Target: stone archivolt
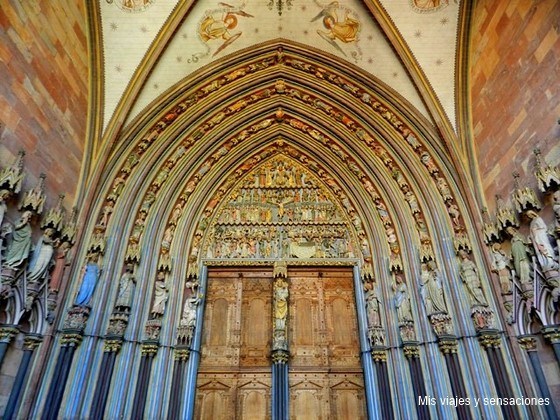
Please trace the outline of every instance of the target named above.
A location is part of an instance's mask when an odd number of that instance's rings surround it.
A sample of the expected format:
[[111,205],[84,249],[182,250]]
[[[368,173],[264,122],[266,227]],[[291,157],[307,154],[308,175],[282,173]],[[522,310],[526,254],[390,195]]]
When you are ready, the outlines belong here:
[[[341,182],[314,159],[301,152],[287,154],[316,176],[343,204],[348,181],[358,188],[356,195],[361,203],[358,208],[370,207],[383,228],[389,252],[389,268],[395,273],[404,274],[397,226],[394,221],[394,210],[384,202],[376,186],[392,177],[393,186],[385,185],[404,199],[406,217],[415,228],[422,262],[435,260],[431,235],[427,227],[426,216],[415,191],[417,187],[409,182],[410,171],[385,143],[394,142],[409,155],[417,158],[416,173],[421,172],[425,182],[430,178],[441,195],[454,234],[456,251],[470,249],[463,216],[446,179],[446,171],[440,168],[440,160],[433,156],[424,131],[418,122],[414,129],[423,131],[422,137],[413,131],[410,117],[394,109],[401,106],[397,101],[392,108],[385,103],[396,98],[381,99],[385,93],[380,89],[350,83],[348,77],[333,73],[292,53],[281,53],[243,64],[233,71],[208,77],[202,88],[185,91],[178,98],[149,129],[130,136],[140,139],[121,162],[98,210],[96,235],[106,233],[114,214],[123,211],[116,205],[123,191],[133,179],[136,186],[140,176],[148,180],[146,191],[137,208],[126,247],[125,262],[138,265],[141,259],[142,239],[147,226],[153,222],[150,217],[157,201],[174,187],[183,188],[169,208],[162,232],[161,245],[156,248],[158,273],[169,273],[172,268],[172,245],[175,237],[186,228],[184,223],[178,228],[182,219],[188,212],[190,239],[183,240],[189,244],[187,276],[196,276],[202,258],[216,257],[216,249],[208,252],[208,226],[213,223],[212,234],[217,235],[216,209],[240,177],[246,174],[258,164],[285,149],[312,148],[319,152],[328,151],[330,160],[343,170],[345,179]],[[336,251],[331,256],[359,257],[363,262],[362,271],[372,276],[370,243],[374,240],[370,230],[352,220],[357,213],[354,207],[341,204],[347,216],[346,226],[352,227],[352,237],[339,239],[350,242],[349,251]],[[165,149],[166,156],[148,172],[143,168],[149,164],[146,152],[157,146],[159,153]],[[241,150],[249,151],[251,146],[263,149],[240,164],[226,178],[224,169],[239,161]],[[292,235],[323,237],[299,227]],[[340,101],[336,104],[320,92],[333,91]],[[250,93],[233,97],[230,93],[242,87]],[[262,148],[275,135],[281,139],[273,145]],[[363,158],[366,153],[376,159],[376,164]],[[225,131],[227,127],[238,127],[234,135]],[[368,174],[377,169],[380,173],[376,180]],[[216,181],[218,176],[227,181],[218,187]],[[210,116],[201,121],[196,121],[197,116],[204,114]],[[196,219],[201,220],[196,229],[191,221]],[[261,236],[271,234],[259,227]],[[197,162],[196,166],[187,166],[188,162]],[[340,139],[353,139],[343,144]]]

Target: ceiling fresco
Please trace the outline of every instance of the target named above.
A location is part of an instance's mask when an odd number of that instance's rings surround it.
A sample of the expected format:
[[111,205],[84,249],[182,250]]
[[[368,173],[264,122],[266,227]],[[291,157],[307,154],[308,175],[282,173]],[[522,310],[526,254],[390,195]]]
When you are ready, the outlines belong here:
[[[108,126],[111,119],[129,122],[144,111],[150,103],[177,83],[214,62],[268,41],[282,38],[334,56],[372,75],[396,91],[433,124],[434,119],[425,103],[426,96],[436,98],[452,128],[455,128],[455,60],[459,4],[452,0],[398,0],[366,1],[357,0],[337,1],[270,0],[216,1],[179,2],[172,0],[100,0],[104,65],[104,127]],[[404,47],[413,60],[404,62],[397,52],[396,43]],[[118,106],[126,95],[133,95],[131,108],[122,110]],[[131,94],[135,76],[143,72],[142,87]],[[154,66],[146,66],[148,51],[155,51],[158,57]],[[416,86],[414,74],[422,74],[428,81],[429,86]],[[173,31],[172,36],[163,36],[165,31]],[[172,21],[180,22],[172,27],[167,25]],[[432,91],[427,95],[421,93],[427,89]]]

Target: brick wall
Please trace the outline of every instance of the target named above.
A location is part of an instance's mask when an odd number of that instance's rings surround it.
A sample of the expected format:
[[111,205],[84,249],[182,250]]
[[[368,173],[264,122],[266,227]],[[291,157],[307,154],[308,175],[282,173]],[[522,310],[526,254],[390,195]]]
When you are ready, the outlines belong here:
[[501,193],[506,200],[513,189],[512,171],[517,170],[530,186],[537,186],[533,175],[535,159],[532,149],[539,145],[547,162],[560,164],[560,126],[557,122],[560,116],[560,3],[556,0],[483,0],[477,2],[473,16],[471,64],[472,107],[474,138],[481,177],[486,198],[490,209],[495,209],[495,193]]
[[66,193],[67,208],[72,205],[76,189],[84,147],[86,129],[88,84],[86,30],[84,2],[80,0],[63,1],[19,0],[2,0],[0,11],[0,125],[0,167],[11,163],[20,149],[26,150],[25,165],[28,175],[23,188],[33,187],[42,171],[47,174],[46,186],[49,205],[55,205],[58,193]]

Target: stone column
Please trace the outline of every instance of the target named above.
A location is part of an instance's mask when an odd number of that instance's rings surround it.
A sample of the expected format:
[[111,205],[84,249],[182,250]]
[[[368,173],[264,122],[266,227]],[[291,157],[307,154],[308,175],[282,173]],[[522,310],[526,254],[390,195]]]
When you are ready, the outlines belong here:
[[[508,376],[507,371],[501,352],[501,340],[498,331],[487,331],[479,332],[479,342],[486,351],[498,397],[503,398],[511,398],[514,396],[512,387]],[[505,419],[506,418],[515,418],[519,417],[519,414],[515,407],[510,405],[501,405],[500,407]]]
[[430,414],[429,407],[423,404],[419,404],[418,399],[420,397],[424,397],[427,395],[425,385],[422,367],[420,361],[420,352],[418,343],[407,342],[409,343],[404,343],[403,347],[404,353],[408,361],[414,393],[416,397],[416,410],[419,420],[426,420],[430,419]]
[[526,351],[534,373],[534,378],[536,381],[542,398],[549,398],[550,404],[544,406],[547,415],[550,420],[555,420],[558,418],[554,407],[553,400],[551,396],[537,351],[537,341],[535,337],[531,335],[523,335],[518,337],[519,345]]
[[550,342],[553,348],[557,362],[560,364],[560,325],[553,326],[544,327],[542,332],[545,339]]
[[287,267],[285,262],[277,262],[274,267],[273,276],[272,319],[272,372],[272,420],[287,420],[289,417],[289,395],[288,372],[289,353],[288,344],[288,307],[289,293],[287,275]]
[[92,403],[90,416],[91,420],[102,419],[105,409],[115,363],[116,357],[122,346],[122,338],[120,337],[112,339],[108,337],[104,344],[104,351],[99,374],[97,379],[97,383]]
[[31,360],[35,350],[39,346],[42,341],[42,336],[37,334],[29,334],[24,338],[23,349],[24,350],[23,355],[12,389],[4,414],[3,419],[8,420],[13,418],[19,401],[20,396]]
[[0,367],[1,367],[6,353],[10,343],[13,338],[19,333],[19,328],[15,325],[1,325],[0,328]]
[[[438,344],[444,356],[451,382],[451,386],[455,397],[466,398],[467,394],[457,354],[458,346],[457,338],[453,335],[447,336],[440,336]],[[457,405],[457,412],[459,420],[472,419],[472,415],[467,405]]]

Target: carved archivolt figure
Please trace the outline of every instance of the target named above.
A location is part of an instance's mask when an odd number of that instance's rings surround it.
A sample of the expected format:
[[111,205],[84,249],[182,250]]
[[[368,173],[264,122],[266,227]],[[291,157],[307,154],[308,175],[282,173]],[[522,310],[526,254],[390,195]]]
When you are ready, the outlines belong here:
[[463,250],[459,251],[459,256],[461,260],[459,268],[460,272],[460,277],[465,284],[469,294],[471,305],[481,305],[486,306],[487,302],[484,296],[478,270],[475,263],[470,259],[467,252]]
[[519,278],[521,285],[525,285],[531,283],[531,275],[530,260],[527,249],[522,237],[514,227],[511,226],[506,228],[506,232],[511,236],[511,252],[517,277]]
[[27,281],[32,282],[37,281],[45,277],[45,275],[51,266],[52,264],[52,259],[54,252],[53,240],[54,230],[50,228],[47,228],[36,246],[28,268]]
[[121,308],[131,308],[135,290],[136,280],[133,271],[133,267],[130,263],[125,267],[125,271],[121,277],[119,283],[119,288],[116,302],[114,307]]
[[439,313],[447,313],[447,310],[441,282],[435,269],[434,263],[430,261],[430,265],[426,264],[422,264],[421,269],[421,294],[426,308],[427,316]]
[[547,227],[542,218],[535,211],[531,210],[526,213],[528,218],[531,219],[530,226],[530,235],[529,237],[535,250],[538,261],[543,270],[543,271],[556,270],[559,268],[558,262],[548,236]]
[[501,289],[501,293],[505,295],[512,293],[512,282],[510,268],[511,259],[505,252],[501,247],[501,243],[494,243],[491,248],[492,258],[492,271],[498,274]]
[[13,230],[11,243],[7,250],[3,267],[15,269],[19,268],[27,259],[31,249],[32,233],[32,229],[30,225],[32,214],[30,211],[25,211],[22,215],[21,219],[17,222]]

